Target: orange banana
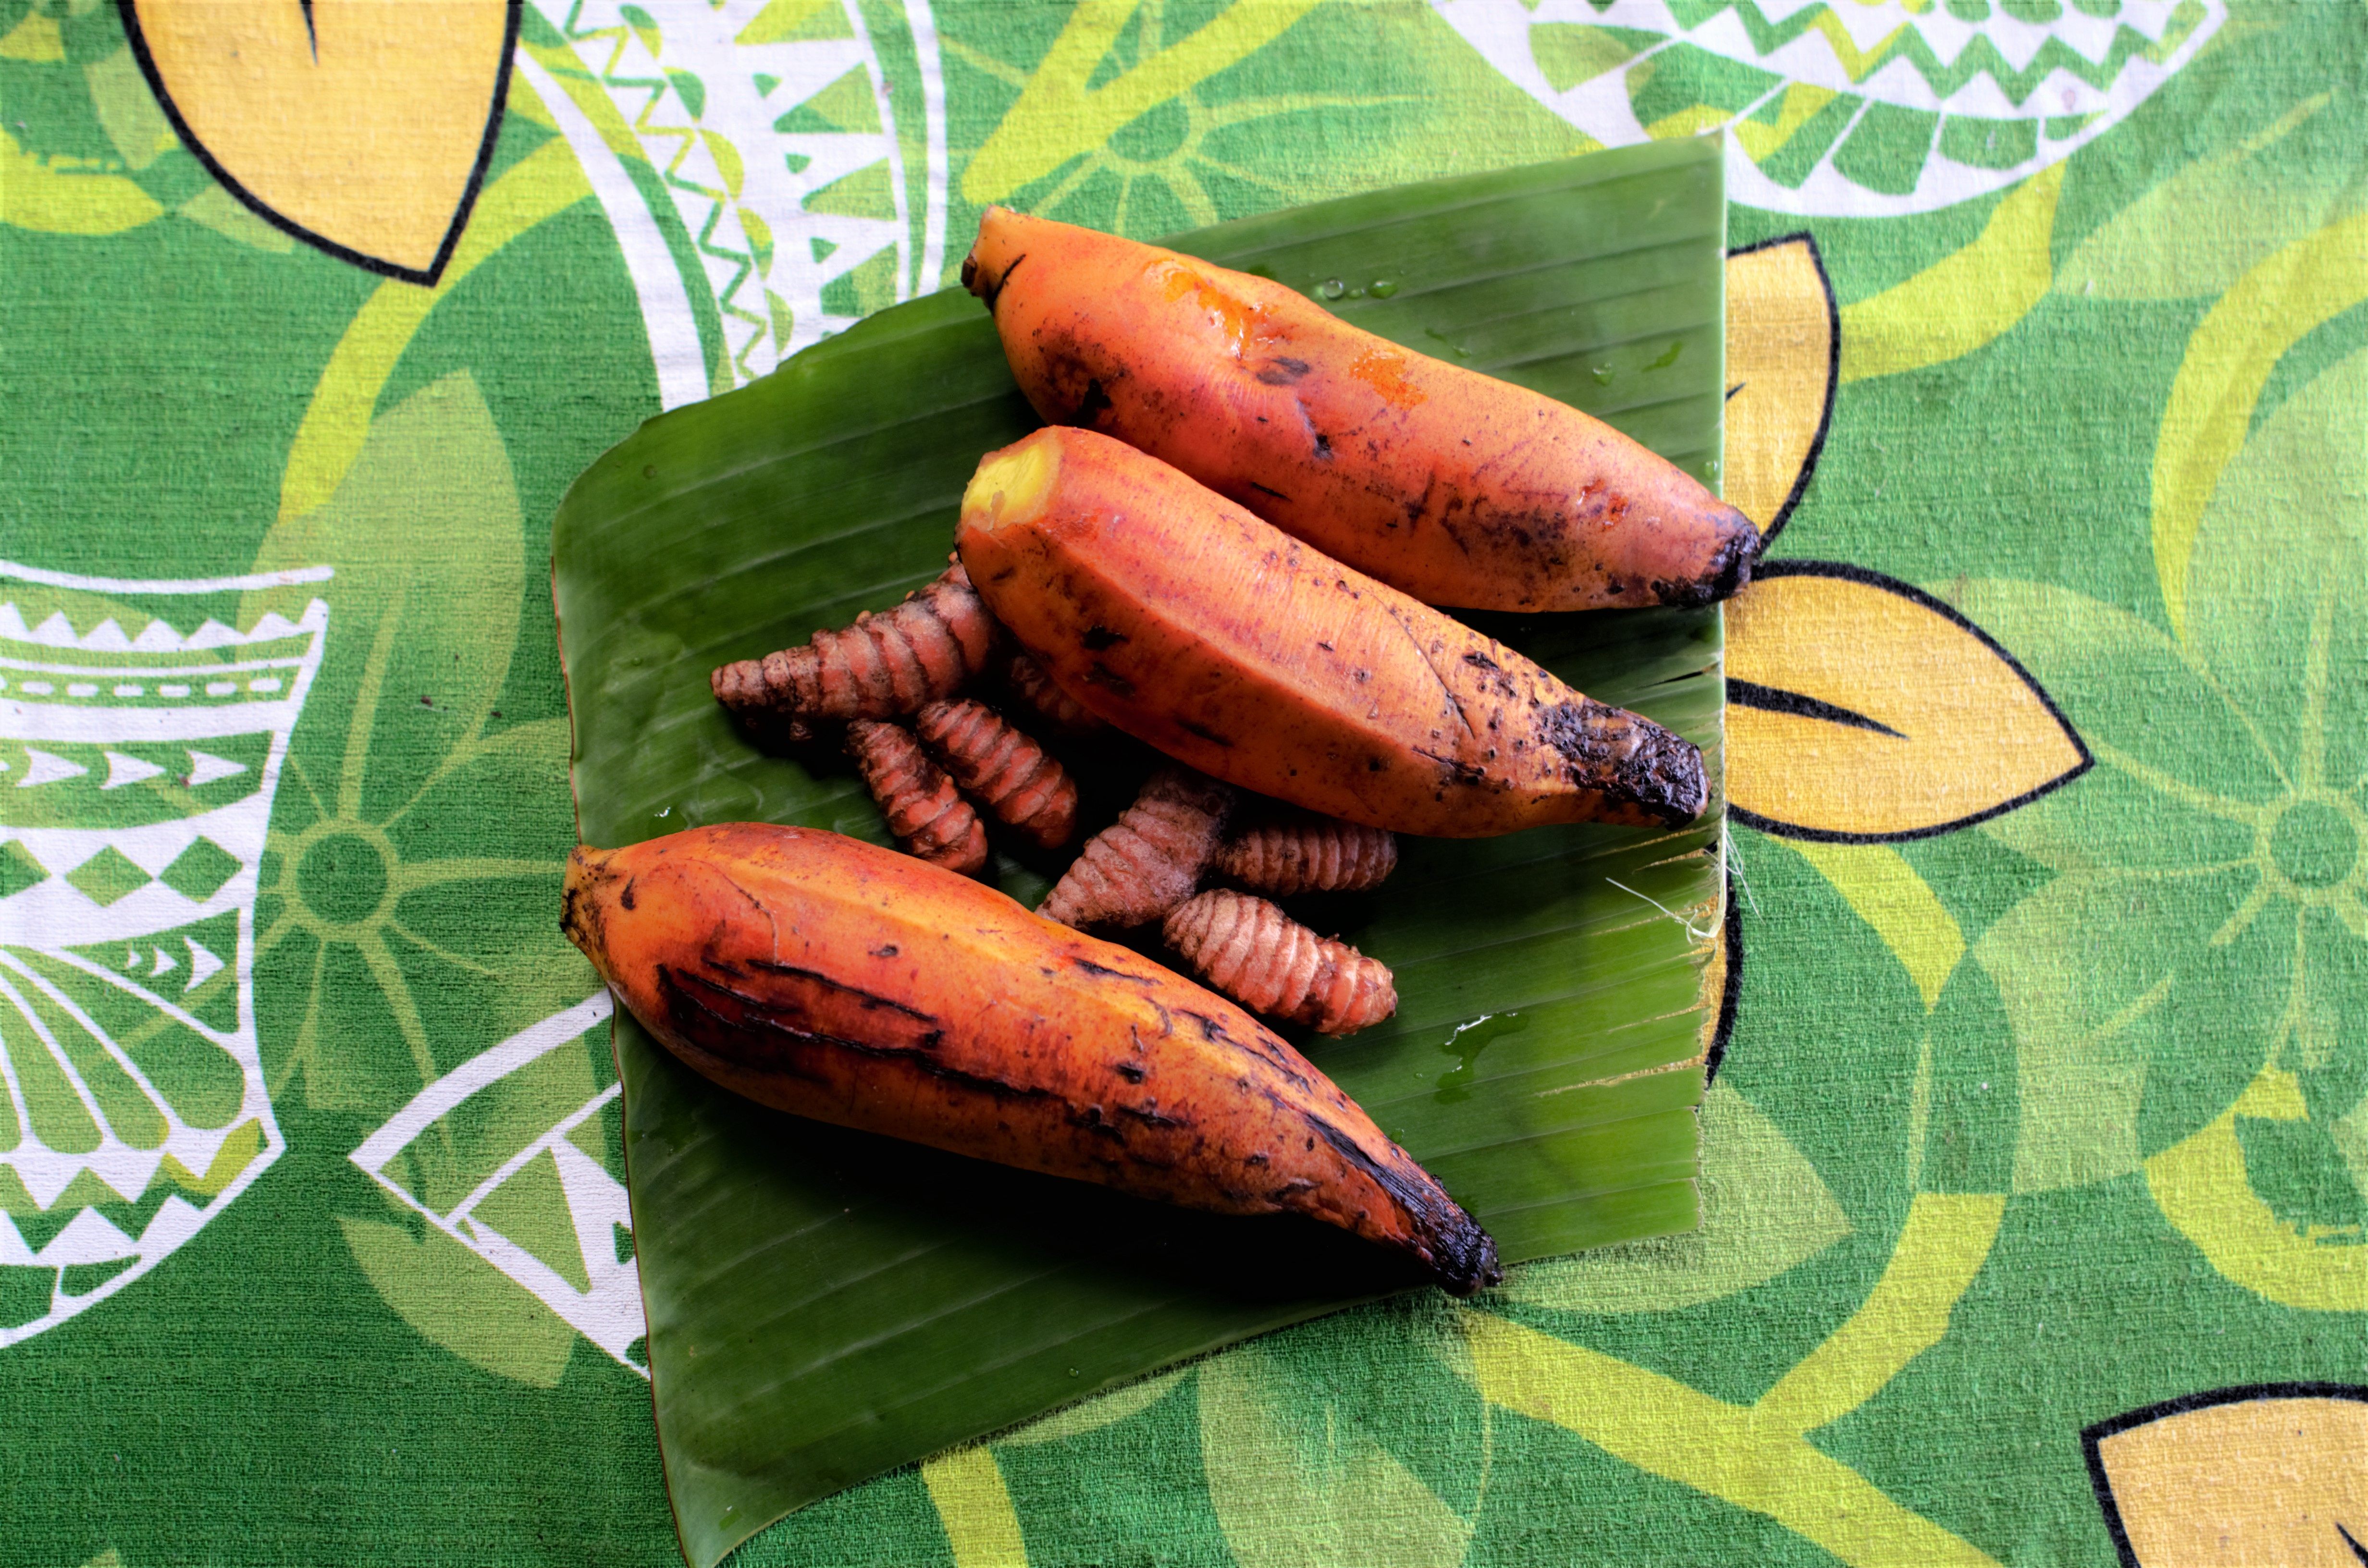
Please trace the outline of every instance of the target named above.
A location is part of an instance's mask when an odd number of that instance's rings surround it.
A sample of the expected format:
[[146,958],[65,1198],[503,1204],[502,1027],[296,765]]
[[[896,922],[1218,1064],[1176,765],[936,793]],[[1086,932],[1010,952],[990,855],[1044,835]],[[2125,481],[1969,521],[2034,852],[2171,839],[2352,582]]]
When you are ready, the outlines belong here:
[[1287,286],[1120,237],[990,206],[962,277],[988,305],[1017,381],[1044,419],[1097,429],[1153,454],[1316,548],[1429,603],[1525,611],[1708,602],[1735,594],[1746,582],[1760,540],[1751,521],[1682,471],[1613,427],[1543,394],[1411,351],[1349,324]]
[[1349,822],[1435,836],[1480,837],[1545,824],[1587,821],[1670,826],[1692,821],[1707,801],[1702,762],[1695,746],[1645,718],[1586,698],[1527,658],[1399,591],[1326,557],[1167,465],[1104,435],[1053,426],[985,458],[965,494],[957,539],[962,557],[988,608],[1066,691],[1110,722],[1210,777]]
[[563,925],[631,1013],[681,1059],[723,1085],[784,1111],[1178,1204],[1233,1214],[1300,1213],[1401,1253],[1449,1290],[1465,1294],[1499,1278],[1493,1242],[1437,1183],[1306,1059],[1237,1006],[1128,950],[1037,917],[997,892],[908,857],[816,829],[733,824],[696,829],[618,850],[578,848],[568,862]]

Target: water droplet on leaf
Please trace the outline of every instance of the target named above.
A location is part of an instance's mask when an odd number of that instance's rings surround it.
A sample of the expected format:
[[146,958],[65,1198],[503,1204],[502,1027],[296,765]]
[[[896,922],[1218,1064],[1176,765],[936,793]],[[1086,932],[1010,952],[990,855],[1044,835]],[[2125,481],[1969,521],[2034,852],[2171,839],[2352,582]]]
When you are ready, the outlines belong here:
[[1440,1074],[1434,1091],[1435,1098],[1446,1103],[1455,1103],[1469,1097],[1479,1055],[1497,1039],[1526,1029],[1527,1022],[1517,1011],[1497,1015],[1485,1015],[1459,1025],[1439,1048],[1442,1053],[1459,1058],[1459,1064]]

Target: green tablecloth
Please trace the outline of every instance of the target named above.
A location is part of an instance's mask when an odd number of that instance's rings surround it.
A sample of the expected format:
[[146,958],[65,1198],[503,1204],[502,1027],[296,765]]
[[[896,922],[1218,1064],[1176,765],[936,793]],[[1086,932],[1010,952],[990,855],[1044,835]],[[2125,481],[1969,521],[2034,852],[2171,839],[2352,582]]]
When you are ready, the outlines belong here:
[[603,998],[552,918],[571,821],[565,716],[545,572],[549,518],[568,480],[647,415],[740,384],[868,312],[946,282],[989,200],[1145,236],[1335,194],[1664,136],[1725,134],[1731,207],[1728,491],[1774,531],[1770,571],[1730,616],[1731,876],[1699,1233],[1530,1267],[1469,1307],[1414,1295],[1264,1339],[815,1506],[744,1548],[748,1564],[2147,1563],[2368,1562],[2368,11],[2348,0],[0,0],[0,1559],[11,1563],[668,1562],[676,1549],[655,1458]]

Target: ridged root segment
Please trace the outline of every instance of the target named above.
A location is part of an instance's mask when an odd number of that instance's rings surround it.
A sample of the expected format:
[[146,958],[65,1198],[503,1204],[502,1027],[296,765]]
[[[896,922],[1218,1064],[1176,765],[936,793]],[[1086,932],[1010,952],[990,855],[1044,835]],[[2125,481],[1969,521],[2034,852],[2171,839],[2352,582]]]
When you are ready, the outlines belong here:
[[891,830],[905,851],[916,858],[960,873],[974,874],[984,867],[988,851],[985,828],[947,774],[929,758],[913,734],[898,724],[860,720],[848,726],[848,747]]
[[1215,890],[1191,897],[1167,914],[1163,938],[1214,988],[1254,1011],[1307,1025],[1328,1036],[1353,1032],[1391,1017],[1398,1005],[1393,975],[1385,965],[1337,940],[1321,937],[1267,900],[1225,890]]
[[1064,770],[1042,746],[974,699],[933,702],[915,715],[915,729],[924,745],[943,764],[960,789],[987,808],[998,819],[1043,848],[1054,848],[1068,841],[1076,827],[1077,790]]
[[1190,770],[1170,765],[1155,773],[1119,820],[1088,841],[1037,913],[1077,929],[1098,925],[1132,927],[1157,918],[1192,894],[1215,851],[1235,797],[1233,789]]
[[718,667],[710,678],[716,699],[737,712],[837,721],[876,720],[910,714],[928,703],[951,696],[984,670],[993,651],[996,625],[958,562],[894,608],[876,615],[866,611],[848,628],[815,632],[809,644]]
[[1105,722],[1079,703],[1055,684],[1041,664],[1025,652],[1015,652],[1005,667],[1005,684],[1010,692],[1056,733],[1073,737],[1087,734],[1109,728]]
[[1383,881],[1395,869],[1399,852],[1395,835],[1386,830],[1306,813],[1263,824],[1245,831],[1221,849],[1215,865],[1218,875],[1254,891],[1283,897],[1309,892],[1350,892],[1370,889]]

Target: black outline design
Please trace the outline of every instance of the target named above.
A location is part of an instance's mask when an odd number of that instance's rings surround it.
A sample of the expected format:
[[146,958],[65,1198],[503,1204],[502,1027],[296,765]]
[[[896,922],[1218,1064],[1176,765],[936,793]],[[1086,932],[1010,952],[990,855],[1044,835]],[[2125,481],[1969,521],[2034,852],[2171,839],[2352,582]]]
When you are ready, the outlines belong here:
[[[2123,1568],[2144,1568],[2129,1540],[2100,1453],[2101,1441],[2122,1432],[2174,1415],[2229,1404],[2294,1399],[2336,1399],[2368,1403],[2368,1385],[2298,1381],[2233,1386],[2180,1396],[2095,1423],[2080,1431],[2080,1439],[2092,1490]],[[2362,1549],[2340,1521],[2334,1521],[2357,1555]]]
[[[139,24],[136,0],[117,0],[128,41],[142,74],[177,137],[219,184],[253,212],[284,233],[335,257],[372,273],[432,288],[442,275],[474,210],[502,124],[522,16],[523,0],[505,0],[506,23],[497,74],[479,148],[466,185],[430,267],[422,270],[366,256],[309,230],[283,215],[249,191],[220,163],[188,125],[168,92]],[[308,31],[312,26],[312,3],[305,1]]]
[[[1804,242],[1826,298],[1828,326],[1827,369],[1823,408],[1815,432],[1789,493],[1760,537],[1762,551],[1782,532],[1804,494],[1817,468],[1831,425],[1839,379],[1840,325],[1838,302],[1815,235],[1805,229],[1728,251],[1727,259]],[[1744,383],[1728,389],[1725,401],[1729,401]]]
[[1908,738],[1900,732],[1868,716],[1843,707],[1785,689],[1729,677],[1725,679],[1726,700],[1734,705],[1806,717],[1901,739]]
[[1725,1057],[1736,1025],[1744,970],[1743,916],[1737,895],[1737,883],[1730,866],[1726,872],[1722,938],[1725,953],[1725,968],[1717,1015],[1706,1055],[1704,1083],[1705,1089],[1713,1083]]
[[1939,615],[1971,634],[1991,651],[2037,696],[2045,710],[2072,742],[2080,759],[2078,765],[2015,798],[1948,823],[1896,832],[1868,834],[1817,829],[1780,822],[1730,804],[1730,819],[1770,835],[1810,842],[1865,844],[1911,842],[1964,829],[2029,804],[2080,778],[2095,762],[2084,740],[2039,682],[1987,631],[1949,605],[1903,581],[1846,562],[1809,560],[1789,560],[1762,563],[1754,572],[1756,582],[1793,575],[1841,578],[1887,592]]

